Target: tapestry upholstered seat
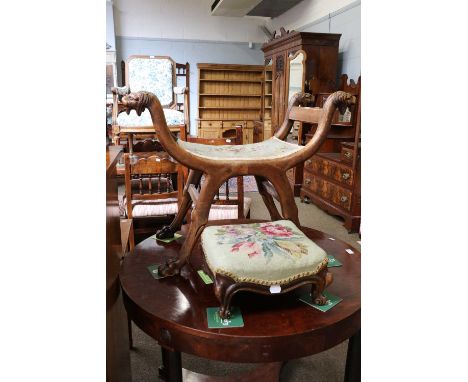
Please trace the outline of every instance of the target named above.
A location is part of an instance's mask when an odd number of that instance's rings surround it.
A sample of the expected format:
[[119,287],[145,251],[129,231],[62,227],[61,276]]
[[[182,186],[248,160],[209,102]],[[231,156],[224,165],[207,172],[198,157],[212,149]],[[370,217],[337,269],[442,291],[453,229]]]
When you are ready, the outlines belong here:
[[224,161],[228,159],[233,159],[238,161],[247,160],[275,159],[284,157],[302,149],[302,147],[296,144],[292,144],[281,140],[275,137],[273,137],[265,141],[257,143],[240,145],[230,145],[214,146],[189,142],[178,140],[178,144],[185,150],[198,157],[208,159],[219,161]]
[[284,220],[270,222],[246,224],[211,226],[205,228],[201,236],[202,245],[207,265],[215,276],[219,274],[232,278],[237,282],[248,282],[263,285],[281,285],[288,284],[301,277],[315,275],[327,266],[328,260],[325,251],[304,235],[291,221]]

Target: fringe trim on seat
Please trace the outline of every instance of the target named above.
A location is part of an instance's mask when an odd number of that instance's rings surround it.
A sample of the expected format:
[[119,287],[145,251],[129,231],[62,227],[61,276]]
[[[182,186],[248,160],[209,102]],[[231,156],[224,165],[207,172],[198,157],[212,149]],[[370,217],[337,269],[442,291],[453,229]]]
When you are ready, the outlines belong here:
[[304,277],[316,275],[325,268],[327,267],[328,263],[328,256],[313,270],[299,273],[284,279],[269,281],[271,280],[263,280],[251,277],[242,277],[230,272],[223,269],[218,268],[214,268],[210,263],[206,256],[205,251],[203,251],[204,257],[207,264],[210,269],[214,274],[214,275],[219,274],[229,277],[233,279],[237,282],[245,282],[268,286],[275,285],[283,285],[291,283],[291,282]]

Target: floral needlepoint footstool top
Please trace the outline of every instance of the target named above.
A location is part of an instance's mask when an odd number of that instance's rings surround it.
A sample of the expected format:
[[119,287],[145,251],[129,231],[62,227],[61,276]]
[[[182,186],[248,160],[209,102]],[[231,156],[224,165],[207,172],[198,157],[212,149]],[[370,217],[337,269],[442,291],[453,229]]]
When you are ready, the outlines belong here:
[[301,232],[293,222],[286,220],[269,222],[235,225],[211,226],[204,229],[201,238],[206,261],[213,274],[220,274],[228,276],[239,282],[250,282],[265,285],[277,285],[286,284],[294,280],[305,276],[314,275],[327,266],[327,259],[326,252]]

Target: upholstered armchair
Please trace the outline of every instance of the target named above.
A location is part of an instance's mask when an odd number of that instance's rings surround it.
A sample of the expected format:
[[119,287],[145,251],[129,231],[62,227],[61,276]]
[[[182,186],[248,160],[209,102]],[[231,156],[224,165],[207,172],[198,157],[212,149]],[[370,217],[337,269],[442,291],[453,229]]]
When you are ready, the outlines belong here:
[[[132,137],[139,138],[149,138],[154,137],[154,129],[150,113],[146,109],[140,116],[133,110],[129,113],[122,113],[122,108],[119,99],[131,92],[148,91],[156,95],[160,101],[162,106],[167,125],[172,132],[181,132],[183,140],[189,128],[189,63],[183,64],[177,64],[169,56],[155,56],[135,55],[129,57],[125,64],[122,75],[125,86],[112,88],[113,98],[112,125],[112,135],[114,144],[120,144],[122,139],[127,139]],[[178,83],[185,86],[178,86],[177,78],[185,77],[185,83]]]

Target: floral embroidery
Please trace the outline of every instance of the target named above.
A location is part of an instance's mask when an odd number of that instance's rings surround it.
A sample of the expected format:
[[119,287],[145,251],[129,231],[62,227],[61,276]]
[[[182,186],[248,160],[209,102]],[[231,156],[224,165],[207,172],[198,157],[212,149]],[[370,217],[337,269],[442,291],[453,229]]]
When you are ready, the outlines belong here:
[[278,224],[274,224],[268,223],[260,227],[260,230],[267,235],[273,236],[288,237],[293,236],[292,231],[291,229]]
[[209,226],[204,229],[201,236],[201,242],[206,262],[213,273],[225,275],[239,282],[250,282],[265,285],[282,285],[302,277],[315,274],[326,267],[328,261],[326,252],[301,232],[299,228],[292,222],[288,220],[277,220],[279,221],[257,223],[214,226]]
[[304,235],[300,232],[296,232],[291,228],[280,224],[270,223],[257,223],[245,225],[219,226],[215,235],[217,235],[217,244],[227,244],[231,245],[230,253],[233,253],[246,255],[250,258],[263,255],[268,262],[273,256],[278,255],[291,260],[299,259],[303,256],[308,255],[308,251],[307,246],[300,242],[304,240]]
[[261,254],[261,248],[259,244],[255,242],[252,242],[247,241],[243,242],[240,242],[232,246],[231,251],[232,252],[244,253],[248,255],[250,259],[250,257],[256,256]]

